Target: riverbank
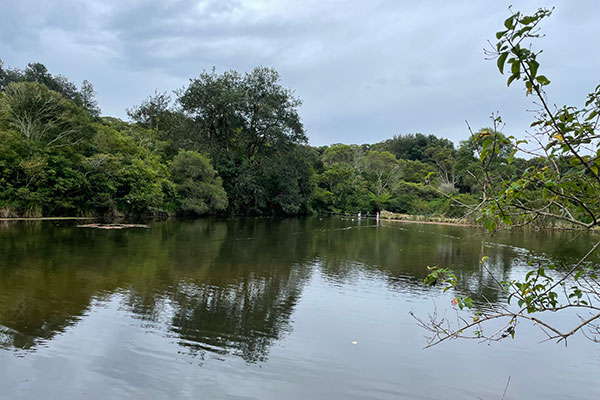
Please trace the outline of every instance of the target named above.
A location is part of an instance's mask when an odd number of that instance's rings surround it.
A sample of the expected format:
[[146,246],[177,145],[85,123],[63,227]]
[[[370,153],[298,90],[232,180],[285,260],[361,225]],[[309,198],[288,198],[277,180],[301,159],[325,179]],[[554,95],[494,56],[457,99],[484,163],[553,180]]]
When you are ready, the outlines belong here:
[[398,222],[412,223],[433,224],[457,226],[481,226],[470,219],[462,218],[451,218],[439,216],[409,215],[411,214],[398,214],[383,210],[380,214],[380,218],[383,220]]
[[395,219],[385,218],[382,220],[394,222],[409,223],[418,224],[441,225],[456,226],[475,227],[479,227],[479,225],[466,223],[454,222],[430,221],[423,220],[401,219]]
[[4,217],[0,219],[0,221],[42,221],[63,220],[91,220],[98,219],[98,217]]

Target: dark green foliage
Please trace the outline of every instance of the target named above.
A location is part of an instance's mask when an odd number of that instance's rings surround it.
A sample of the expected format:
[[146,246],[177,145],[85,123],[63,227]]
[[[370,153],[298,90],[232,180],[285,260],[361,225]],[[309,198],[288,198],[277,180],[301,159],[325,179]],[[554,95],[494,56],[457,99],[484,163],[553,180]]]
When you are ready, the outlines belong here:
[[384,142],[386,149],[396,156],[397,158],[415,161],[429,162],[433,162],[433,159],[431,149],[438,148],[454,150],[454,145],[449,139],[439,138],[433,135],[424,135],[420,133],[415,134],[397,135],[385,142]]
[[[482,175],[479,154],[488,142],[464,142],[457,151],[450,141],[420,134],[397,136],[383,143],[358,145],[337,144],[318,148],[309,147],[298,111],[301,102],[290,90],[281,86],[278,72],[268,68],[257,68],[245,75],[232,71],[219,74],[214,71],[202,73],[172,99],[167,93],[156,93],[128,111],[133,124],[109,117],[99,118],[92,85],[85,81],[80,89],[60,75],[51,75],[42,64],[31,64],[23,71],[7,68],[0,63],[0,181],[0,207],[3,215],[127,215],[176,213],[193,216],[226,212],[236,215],[296,215],[316,212],[371,213],[384,210],[413,214],[457,216],[462,208],[449,197],[464,193],[470,205],[483,189],[478,183]],[[507,162],[511,153],[503,150],[493,158],[494,173],[510,176],[516,169]],[[524,168],[527,161],[513,159]]]
[[[311,167],[304,156],[305,151],[303,147],[307,139],[297,109],[301,102],[294,97],[292,92],[279,84],[279,76],[276,71],[266,68],[256,68],[252,72],[242,75],[232,71],[221,74],[204,72],[197,78],[190,81],[190,85],[179,94],[178,102],[182,110],[170,109],[171,114],[179,113],[187,118],[186,133],[160,128],[162,137],[184,149],[206,151],[210,156],[218,173],[223,179],[223,184],[229,198],[229,211],[236,214],[296,214],[309,212],[313,187]],[[150,102],[144,108],[149,109]]]

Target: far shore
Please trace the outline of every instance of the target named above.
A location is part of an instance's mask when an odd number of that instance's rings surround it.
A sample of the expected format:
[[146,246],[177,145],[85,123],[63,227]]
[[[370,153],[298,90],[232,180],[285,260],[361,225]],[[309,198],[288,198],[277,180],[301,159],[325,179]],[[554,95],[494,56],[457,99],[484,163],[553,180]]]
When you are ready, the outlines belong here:
[[35,221],[56,220],[90,220],[97,219],[97,217],[1,217],[0,221]]
[[[1,222],[10,221],[43,221],[76,220],[89,220],[102,219],[102,217],[1,217],[0,220]],[[473,227],[480,226],[472,224],[459,222],[439,221],[423,220],[400,218],[385,218],[383,217],[379,219],[382,221],[400,222],[409,223],[432,224],[440,225],[459,226],[466,226]],[[362,217],[371,219],[374,216]]]
[[407,223],[428,224],[440,225],[457,226],[476,227],[480,227],[480,225],[471,224],[467,223],[455,222],[431,221],[414,220],[408,219],[396,219],[380,218],[381,221],[387,221]]

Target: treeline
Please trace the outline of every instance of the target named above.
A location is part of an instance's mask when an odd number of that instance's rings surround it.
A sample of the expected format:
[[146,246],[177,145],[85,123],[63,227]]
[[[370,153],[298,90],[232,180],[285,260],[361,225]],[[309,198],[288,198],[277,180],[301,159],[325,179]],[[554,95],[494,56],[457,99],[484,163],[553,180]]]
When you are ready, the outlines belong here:
[[[297,215],[317,212],[368,213],[383,210],[411,214],[459,216],[465,212],[461,204],[476,204],[482,188],[478,186],[483,172],[477,153],[477,142],[466,140],[457,149],[450,140],[418,134],[398,136],[381,143],[360,146],[339,144],[326,147],[310,147],[298,111],[301,102],[290,89],[283,88],[276,70],[260,67],[246,74],[203,72],[172,98],[165,93],[156,93],[128,111],[129,123],[110,117],[101,117],[92,86],[87,80],[79,87],[60,75],[53,75],[41,64],[30,64],[23,70],[8,68],[0,62],[0,216],[165,215],[172,214],[193,216],[222,213],[233,215]],[[495,174],[512,176],[529,161],[507,163],[508,153],[495,158]]]
[[[386,141],[370,145],[350,145],[338,144],[317,149],[319,154],[315,177],[317,182],[314,205],[316,209],[337,212],[355,213],[384,210],[404,214],[447,217],[452,218],[461,217],[473,206],[481,201],[485,173],[492,174],[498,183],[514,179],[535,160],[526,160],[513,157],[513,149],[501,133],[482,128],[477,134],[482,140],[464,140],[456,149],[451,141],[431,135],[416,134],[400,135]],[[499,138],[495,156],[485,168],[479,157],[485,137],[490,137],[492,133]]]

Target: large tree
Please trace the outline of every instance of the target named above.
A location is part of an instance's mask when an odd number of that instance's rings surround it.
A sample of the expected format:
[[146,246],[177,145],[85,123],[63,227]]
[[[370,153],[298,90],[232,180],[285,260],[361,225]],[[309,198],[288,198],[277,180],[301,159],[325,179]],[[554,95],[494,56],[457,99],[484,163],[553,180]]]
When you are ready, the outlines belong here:
[[[217,74],[215,70],[203,73],[197,78],[191,80],[189,86],[179,93],[178,102],[184,114],[191,120],[188,148],[209,152],[230,199],[230,210],[236,213],[295,213],[308,210],[311,185],[307,185],[311,172],[307,163],[297,156],[307,138],[298,113],[298,108],[301,103],[290,90],[281,86],[279,74],[273,69],[259,67],[243,75],[233,71]],[[271,184],[279,181],[287,184]]]

